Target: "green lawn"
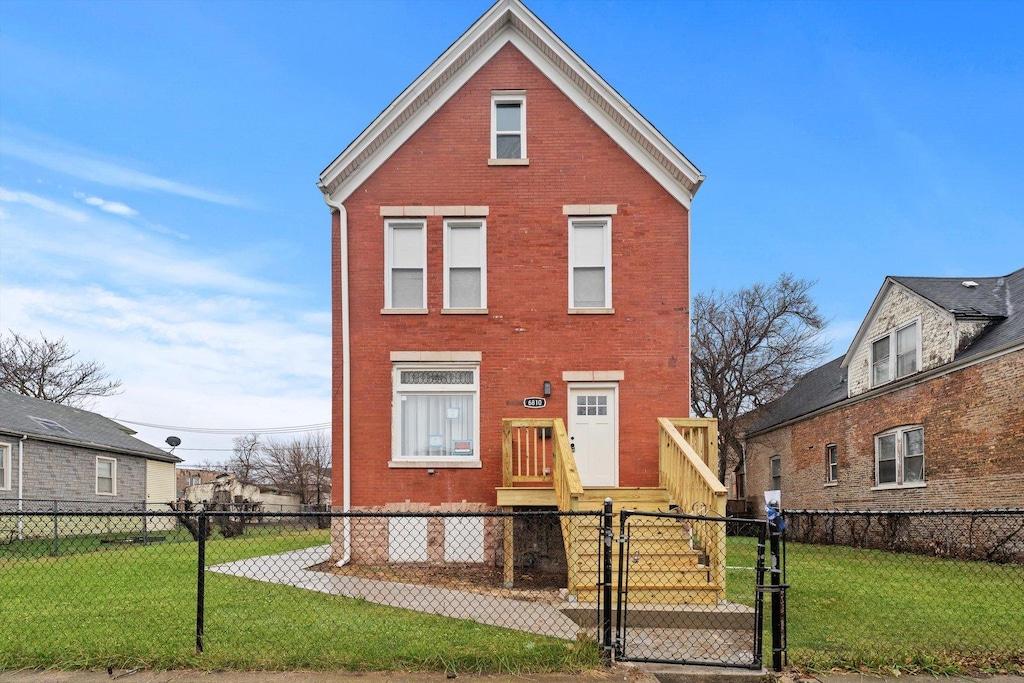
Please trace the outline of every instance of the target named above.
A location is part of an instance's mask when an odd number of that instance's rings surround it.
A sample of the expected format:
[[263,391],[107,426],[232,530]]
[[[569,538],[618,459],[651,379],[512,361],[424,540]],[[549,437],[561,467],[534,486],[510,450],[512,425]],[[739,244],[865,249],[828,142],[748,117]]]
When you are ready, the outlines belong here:
[[[8,546],[0,547],[0,624],[0,669],[105,667],[130,668],[427,670],[495,672],[572,671],[600,666],[599,650],[594,643],[566,641],[311,592],[206,572],[205,653],[195,654],[196,580],[196,544],[167,542],[146,546],[74,546],[80,552],[47,559],[13,560]],[[326,529],[297,532],[251,532],[240,538],[211,540],[207,545],[207,565],[323,544],[330,538]]]
[[[789,543],[787,547],[787,626],[790,664],[816,669],[868,667],[877,670],[923,670],[941,672],[976,668],[1024,672],[1024,566],[942,559],[832,546],[818,546]],[[753,605],[753,571],[732,568],[727,575],[728,599]],[[729,538],[728,565],[735,567],[752,567],[755,561],[756,539]],[[766,596],[765,610],[767,626],[769,608]]]

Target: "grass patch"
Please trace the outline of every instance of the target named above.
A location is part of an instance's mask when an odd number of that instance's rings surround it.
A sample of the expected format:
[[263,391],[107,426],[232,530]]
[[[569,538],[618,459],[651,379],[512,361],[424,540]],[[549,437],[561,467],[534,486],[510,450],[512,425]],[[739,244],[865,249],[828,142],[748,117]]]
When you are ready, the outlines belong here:
[[[982,670],[1024,672],[1024,566],[955,560],[850,548],[789,543],[787,547],[787,627],[790,664],[812,670],[823,671],[835,668],[881,672],[927,672],[940,674]],[[754,571],[734,568],[727,573],[728,599],[753,605]],[[735,537],[728,540],[728,565],[735,567],[754,567],[756,558],[756,539]],[[767,598],[765,603],[766,627],[769,611]]]
[[[343,598],[207,572],[205,650],[202,655],[195,654],[196,582],[196,544],[164,542],[146,546],[95,546],[95,550],[50,558],[14,559],[5,550],[0,565],[0,593],[8,597],[0,603],[0,623],[13,625],[0,631],[0,670],[23,668],[132,668],[267,669],[434,670],[517,673],[590,669],[600,665],[600,652],[593,642],[571,642]],[[329,542],[328,530],[289,532],[272,529],[247,532],[243,537],[208,541],[206,555],[207,565],[314,546]]]

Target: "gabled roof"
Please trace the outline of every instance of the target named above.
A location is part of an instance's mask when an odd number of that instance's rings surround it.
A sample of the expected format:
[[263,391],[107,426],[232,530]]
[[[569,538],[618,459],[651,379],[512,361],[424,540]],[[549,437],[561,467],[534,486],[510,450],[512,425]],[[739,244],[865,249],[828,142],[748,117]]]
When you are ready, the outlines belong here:
[[[1024,267],[1004,277],[966,278],[887,277],[846,356],[837,358],[807,373],[785,395],[761,409],[765,412],[749,430],[748,434],[764,431],[813,412],[851,399],[847,398],[847,359],[858,344],[884,296],[894,284],[904,287],[960,319],[992,321],[990,325],[968,346],[957,353],[952,362],[965,361],[1018,344],[1024,344]],[[903,385],[898,381],[885,387],[893,388]],[[964,281],[977,283],[977,287],[965,286]],[[910,381],[921,375],[912,375],[905,380]]]
[[998,328],[1002,328],[1002,333],[995,335],[996,343],[989,342],[979,347],[984,338],[980,338],[959,353],[956,358],[1000,345],[998,340],[1004,338],[1009,341],[1024,335],[1024,321],[1020,315],[1024,307],[1024,267],[1009,275],[1001,277],[949,278],[887,276],[852,341],[843,361],[843,367],[847,366],[862,342],[890,290],[895,286],[903,287],[959,320],[985,320],[997,323],[982,336],[987,338]]
[[336,201],[343,201],[378,168],[463,85],[506,44],[511,43],[675,198],[686,207],[705,178],[698,169],[519,0],[499,0],[402,93],[321,173],[319,186],[324,194]]
[[148,459],[174,463],[181,462],[180,458],[133,437],[134,431],[105,417],[89,411],[30,397],[0,389],[0,433],[19,438],[24,435],[34,439],[81,446],[106,451],[138,456]]

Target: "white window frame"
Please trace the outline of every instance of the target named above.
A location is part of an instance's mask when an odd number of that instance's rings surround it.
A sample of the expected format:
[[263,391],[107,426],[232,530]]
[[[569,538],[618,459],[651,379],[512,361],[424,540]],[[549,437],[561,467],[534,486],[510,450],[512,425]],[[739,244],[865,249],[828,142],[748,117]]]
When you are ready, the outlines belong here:
[[[105,496],[117,496],[117,459],[103,456],[97,456],[95,463],[95,489],[96,495]],[[101,462],[107,462],[111,463],[111,492],[102,492],[99,487],[100,475],[99,467]]]
[[10,491],[12,488],[12,454],[13,446],[9,443],[0,443],[0,472],[2,472],[2,479],[0,479],[0,490]]
[[[427,223],[426,219],[404,218],[402,219],[389,219],[384,221],[384,252],[385,258],[384,281],[384,307],[385,311],[414,312],[425,312],[427,307]],[[395,256],[393,252],[393,231],[397,228],[407,228],[417,226],[421,231],[421,242],[420,253],[422,260],[423,279],[421,305],[412,308],[407,307],[397,308],[393,305],[392,295],[393,297],[392,287]]]
[[[497,163],[508,162],[524,162],[528,160],[527,145],[527,114],[526,95],[525,91],[516,90],[514,91],[493,91],[491,99],[490,152],[490,160]],[[499,158],[497,154],[498,139],[497,120],[498,104],[518,104],[520,108],[520,131],[502,131],[503,135],[518,134],[520,138],[520,157]]]
[[[613,312],[612,293],[612,262],[611,243],[612,223],[611,216],[570,217],[568,224],[568,289],[569,293],[568,302],[570,312]],[[603,267],[605,271],[604,286],[604,306],[576,306],[574,273],[576,268],[597,267]],[[575,232],[577,227],[601,227],[603,231],[603,264],[577,263],[576,255]]]
[[[781,456],[772,456],[769,461],[769,481],[771,488],[768,490],[777,490],[781,491],[782,475]],[[776,474],[775,469],[779,472]]]
[[831,443],[826,445],[825,450],[826,472],[826,484],[832,485],[838,483],[838,453],[837,444]]
[[[874,439],[875,455],[875,485],[871,490],[877,490],[899,488],[917,488],[926,486],[925,447],[922,425],[907,425],[885,431],[875,435]],[[918,457],[917,453],[907,457],[905,450],[906,433],[921,431],[922,451],[920,455],[922,460],[921,469],[921,480],[905,482],[905,458],[910,457]],[[895,457],[895,482],[881,482],[880,475],[880,444],[882,439],[891,435],[894,439]]]
[[[455,312],[465,310],[477,312],[487,309],[487,244],[486,219],[445,219],[444,226],[444,309],[449,312]],[[481,293],[479,305],[474,307],[465,307],[453,308],[450,301],[451,289],[450,278],[451,268],[460,266],[452,264],[454,254],[451,244],[451,228],[469,228],[474,227],[480,231],[479,244],[479,252],[477,256],[478,266],[480,270],[480,285]]]
[[[391,467],[480,467],[480,368],[478,362],[394,362],[392,366],[392,383],[393,393]],[[445,393],[472,393],[474,415],[472,441],[472,455],[413,455],[401,453],[402,443],[402,397],[409,395],[426,395]],[[403,384],[401,380],[402,371],[469,371],[473,373],[473,384]]]
[[[919,317],[909,323],[890,330],[884,335],[877,337],[868,344],[870,387],[877,387],[914,374],[921,370],[921,322]],[[902,375],[898,375],[898,334],[911,328],[915,328],[915,367],[913,371]],[[887,339],[889,353],[886,364],[887,375],[885,379],[876,381],[875,374],[875,367],[874,348],[877,343]]]

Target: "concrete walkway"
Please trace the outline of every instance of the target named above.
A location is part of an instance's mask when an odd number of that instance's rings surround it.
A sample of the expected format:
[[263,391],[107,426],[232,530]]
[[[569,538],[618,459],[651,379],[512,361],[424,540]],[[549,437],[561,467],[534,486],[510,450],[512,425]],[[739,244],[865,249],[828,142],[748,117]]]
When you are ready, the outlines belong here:
[[307,590],[365,600],[377,604],[473,621],[484,624],[573,640],[582,631],[589,635],[596,635],[595,629],[583,629],[553,605],[491,596],[416,584],[389,582],[309,570],[308,567],[330,560],[330,546],[325,545],[312,548],[265,556],[212,566],[209,570],[217,573],[291,586]]

